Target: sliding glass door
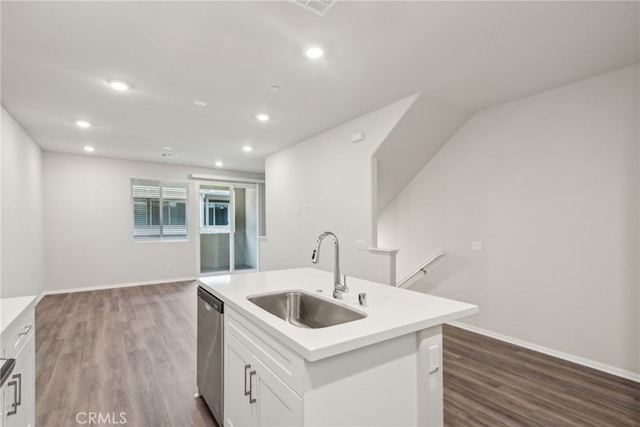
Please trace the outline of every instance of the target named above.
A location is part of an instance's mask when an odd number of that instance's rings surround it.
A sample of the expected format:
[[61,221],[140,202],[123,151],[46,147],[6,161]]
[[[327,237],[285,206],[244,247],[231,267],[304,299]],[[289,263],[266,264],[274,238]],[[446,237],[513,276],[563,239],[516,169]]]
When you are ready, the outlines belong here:
[[258,266],[258,196],[255,184],[239,184],[217,183],[200,186],[200,274],[214,274],[257,270]]
[[200,191],[200,270],[202,274],[230,271],[230,261],[232,218],[230,214],[232,210],[231,199],[231,188],[227,185],[213,185],[211,186],[201,186]]
[[258,203],[256,186],[246,186],[234,185],[234,222],[235,226],[233,251],[234,267],[235,271],[246,270],[257,270],[258,252],[258,224],[257,205]]

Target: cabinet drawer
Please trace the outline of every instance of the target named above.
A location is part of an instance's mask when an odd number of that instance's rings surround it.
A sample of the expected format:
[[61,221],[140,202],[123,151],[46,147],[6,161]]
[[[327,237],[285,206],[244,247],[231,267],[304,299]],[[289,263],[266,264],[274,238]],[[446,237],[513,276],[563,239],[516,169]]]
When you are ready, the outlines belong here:
[[27,341],[30,336],[34,331],[35,312],[33,304],[26,309],[4,330],[0,336],[0,355],[4,358],[15,358],[22,347]]
[[272,371],[293,390],[300,395],[303,395],[304,373],[305,366],[303,358],[289,349],[277,340],[265,332],[252,322],[232,309],[227,309],[225,313],[225,330],[231,333],[252,352],[259,358],[262,363]]

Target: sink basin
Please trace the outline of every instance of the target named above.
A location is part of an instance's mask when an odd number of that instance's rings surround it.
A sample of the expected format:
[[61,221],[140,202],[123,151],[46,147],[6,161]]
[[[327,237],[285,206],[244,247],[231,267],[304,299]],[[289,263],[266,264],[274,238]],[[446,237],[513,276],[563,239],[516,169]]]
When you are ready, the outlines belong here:
[[296,326],[304,328],[322,328],[345,323],[364,318],[367,316],[366,314],[317,296],[299,291],[286,291],[282,292],[253,296],[246,298],[261,308],[274,315]]

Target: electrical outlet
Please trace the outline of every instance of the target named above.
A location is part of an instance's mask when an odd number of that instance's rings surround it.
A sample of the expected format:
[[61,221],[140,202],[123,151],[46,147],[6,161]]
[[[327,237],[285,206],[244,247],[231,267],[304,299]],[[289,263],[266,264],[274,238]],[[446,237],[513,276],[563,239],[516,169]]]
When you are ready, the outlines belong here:
[[438,345],[434,345],[429,347],[429,372],[432,373],[436,371],[440,368],[440,346]]

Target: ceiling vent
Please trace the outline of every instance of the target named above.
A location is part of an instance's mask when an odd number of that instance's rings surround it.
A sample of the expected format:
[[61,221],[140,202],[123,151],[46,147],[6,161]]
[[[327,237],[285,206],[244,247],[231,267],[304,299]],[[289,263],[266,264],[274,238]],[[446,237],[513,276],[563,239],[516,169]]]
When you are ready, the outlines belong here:
[[295,3],[307,10],[311,11],[317,15],[324,16],[328,9],[338,0],[291,0]]

